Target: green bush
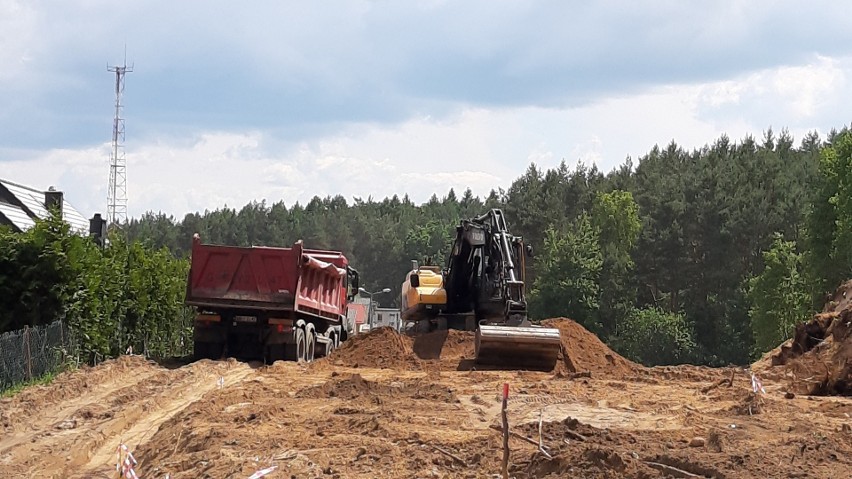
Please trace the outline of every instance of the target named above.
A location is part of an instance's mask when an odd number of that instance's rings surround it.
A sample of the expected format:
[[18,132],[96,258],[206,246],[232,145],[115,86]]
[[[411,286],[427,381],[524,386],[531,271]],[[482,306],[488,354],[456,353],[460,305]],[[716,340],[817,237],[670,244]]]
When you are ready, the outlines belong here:
[[599,245],[597,232],[590,222],[587,216],[583,215],[570,227],[559,230],[552,227],[546,231],[543,250],[540,256],[540,270],[536,278],[529,296],[529,307],[531,315],[536,319],[564,316],[570,317],[588,329],[596,333],[600,331],[600,325],[596,320],[596,313],[599,307],[600,289],[599,280],[603,261]]
[[776,235],[771,248],[763,253],[765,268],[761,273],[750,280],[748,295],[750,306],[749,313],[754,340],[753,356],[757,357],[773,348],[790,337],[796,324],[807,319],[812,313],[808,283],[803,273],[803,262],[802,255],[796,252],[795,242],[785,241],[780,235]]
[[23,234],[0,229],[0,332],[52,322],[57,319],[65,319],[76,335],[80,352],[85,358],[117,356],[130,347],[135,351],[157,356],[179,355],[188,353],[191,348],[191,312],[183,303],[189,261],[175,258],[165,249],[156,250],[139,242],[128,243],[117,235],[110,236],[110,246],[102,250],[88,238],[71,233],[67,224],[53,215]]
[[697,348],[692,329],[682,314],[667,312],[652,308],[633,309],[617,335],[611,339],[611,345],[619,352],[630,359],[648,366],[677,364],[693,362],[696,358]]

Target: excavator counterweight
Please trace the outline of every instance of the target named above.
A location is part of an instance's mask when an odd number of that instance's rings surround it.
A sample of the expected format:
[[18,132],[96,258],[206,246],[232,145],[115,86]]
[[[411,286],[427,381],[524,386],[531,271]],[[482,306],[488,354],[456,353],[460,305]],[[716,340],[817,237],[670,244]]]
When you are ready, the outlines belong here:
[[476,363],[508,368],[539,368],[552,369],[557,360],[561,345],[559,330],[532,325],[528,320],[525,295],[524,260],[529,251],[520,237],[509,234],[503,212],[497,208],[485,214],[462,222],[456,229],[456,236],[445,267],[438,276],[439,269],[435,267],[414,267],[403,284],[402,307],[403,320],[416,322],[418,331],[448,328],[476,331]]

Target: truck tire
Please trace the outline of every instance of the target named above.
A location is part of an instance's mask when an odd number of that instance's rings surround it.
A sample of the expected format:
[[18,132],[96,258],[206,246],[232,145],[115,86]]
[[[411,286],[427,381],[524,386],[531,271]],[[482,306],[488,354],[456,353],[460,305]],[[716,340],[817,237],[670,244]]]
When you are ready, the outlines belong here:
[[316,339],[315,334],[313,330],[308,330],[306,337],[305,362],[311,362],[315,359],[316,345]]
[[295,333],[295,359],[297,362],[306,361],[306,331],[302,328],[298,328]]

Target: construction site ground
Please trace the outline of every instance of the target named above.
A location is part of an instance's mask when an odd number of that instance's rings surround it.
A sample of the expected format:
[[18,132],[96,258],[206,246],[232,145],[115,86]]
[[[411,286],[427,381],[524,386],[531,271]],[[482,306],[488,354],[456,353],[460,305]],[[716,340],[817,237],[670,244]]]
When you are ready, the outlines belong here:
[[841,395],[825,396],[792,392],[797,380],[786,366],[764,364],[758,375],[766,392],[755,393],[751,374],[743,368],[671,367],[645,368],[625,360],[571,320],[550,320],[562,332],[563,354],[554,371],[498,371],[473,367],[473,334],[455,331],[434,333],[414,339],[384,328],[354,338],[331,356],[309,364],[280,362],[267,366],[230,360],[153,362],[134,355],[66,373],[47,386],[34,386],[0,402],[0,477],[77,478],[116,478],[116,449],[124,443],[138,461],[135,471],[140,478],[247,478],[261,469],[277,466],[266,478],[472,478],[501,477],[502,438],[500,417],[502,385],[509,383],[508,418],[511,430],[509,471],[511,477],[644,478],[670,477],[763,478],[788,477],[815,478],[848,478],[852,469],[852,400]]

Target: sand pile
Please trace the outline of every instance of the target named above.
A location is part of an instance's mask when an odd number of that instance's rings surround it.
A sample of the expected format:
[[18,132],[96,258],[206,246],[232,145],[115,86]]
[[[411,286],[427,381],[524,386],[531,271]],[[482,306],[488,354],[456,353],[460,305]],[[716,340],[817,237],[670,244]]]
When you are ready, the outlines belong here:
[[643,367],[626,359],[608,347],[595,335],[571,319],[565,318],[553,318],[542,321],[542,326],[560,329],[562,343],[560,360],[555,371],[567,373],[589,372],[601,376],[612,376],[616,377],[626,375],[642,368]]
[[[433,332],[414,336],[403,335],[392,329],[384,327],[376,329],[365,334],[358,335],[348,340],[329,360],[333,365],[353,367],[382,368],[404,370],[456,370],[460,361],[474,358],[474,333],[454,330]],[[318,363],[316,367],[322,367]]]
[[753,364],[752,368],[757,371],[770,372],[780,368],[790,380],[790,390],[802,394],[852,396],[852,281],[847,281],[837,291],[822,313],[816,315],[808,322],[797,325],[793,338],[784,343]]
[[400,334],[392,328],[385,327],[372,330],[365,334],[356,335],[344,343],[329,359],[335,365],[351,367],[384,368],[390,369],[413,370],[421,369],[420,361],[413,352],[413,339]]
[[[330,359],[331,364],[340,366],[412,370],[446,370],[467,369],[473,366],[475,334],[469,331],[447,330],[412,336],[403,335],[390,328],[379,328],[348,340]],[[593,334],[572,320],[565,318],[555,318],[543,321],[541,325],[559,329],[562,343],[560,357],[555,371],[568,374],[589,372],[600,377],[621,377],[643,368],[624,358],[609,348]]]
[[295,397],[315,399],[338,398],[344,400],[362,400],[368,397],[428,399],[445,402],[452,402],[457,399],[449,388],[424,380],[395,381],[390,383],[385,383],[367,380],[358,374],[352,374],[347,377],[334,377],[325,383],[300,390]]

